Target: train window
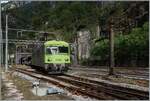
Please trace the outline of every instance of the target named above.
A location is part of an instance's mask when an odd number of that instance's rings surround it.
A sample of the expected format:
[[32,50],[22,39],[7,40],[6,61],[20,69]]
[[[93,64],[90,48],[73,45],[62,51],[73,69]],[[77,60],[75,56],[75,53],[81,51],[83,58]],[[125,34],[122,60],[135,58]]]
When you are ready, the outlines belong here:
[[49,54],[53,54],[64,53],[68,53],[68,47],[47,47],[46,49],[46,53]]
[[51,51],[51,49],[50,48],[46,48],[46,53],[48,54],[52,54]]
[[62,53],[68,53],[68,47],[57,47],[59,48],[59,52]]
[[49,54],[57,54],[58,52],[58,47],[47,47],[46,49],[46,53]]
[[57,54],[58,52],[58,47],[51,47],[51,50],[52,54]]

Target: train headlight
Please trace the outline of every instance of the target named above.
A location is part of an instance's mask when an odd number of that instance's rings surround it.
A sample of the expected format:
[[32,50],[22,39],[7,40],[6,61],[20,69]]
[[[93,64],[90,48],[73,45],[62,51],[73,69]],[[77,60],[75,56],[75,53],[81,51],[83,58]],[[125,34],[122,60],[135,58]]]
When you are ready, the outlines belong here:
[[49,58],[47,61],[51,61]]

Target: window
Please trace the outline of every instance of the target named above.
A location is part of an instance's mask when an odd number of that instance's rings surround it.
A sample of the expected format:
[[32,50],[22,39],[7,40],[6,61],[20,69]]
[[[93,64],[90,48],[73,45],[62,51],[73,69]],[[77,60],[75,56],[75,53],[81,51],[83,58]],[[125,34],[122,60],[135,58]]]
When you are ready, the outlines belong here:
[[46,47],[46,54],[52,54],[51,51],[52,50],[48,47],[47,49]]
[[58,54],[58,47],[51,47],[51,50],[52,54]]
[[47,47],[46,50],[46,54],[53,54],[64,53],[68,53],[68,47]]
[[46,49],[46,53],[49,54],[57,54],[58,52],[58,47],[47,47]]
[[57,47],[59,48],[59,52],[62,53],[68,53],[68,47]]

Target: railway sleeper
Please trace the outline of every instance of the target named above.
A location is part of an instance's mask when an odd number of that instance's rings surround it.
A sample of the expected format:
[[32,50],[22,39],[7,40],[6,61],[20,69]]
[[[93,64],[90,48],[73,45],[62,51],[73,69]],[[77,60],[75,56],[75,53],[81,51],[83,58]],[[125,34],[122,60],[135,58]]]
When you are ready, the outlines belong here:
[[96,98],[100,100],[106,100],[106,97],[105,97],[98,95],[92,93],[94,92],[87,92],[87,91],[80,88],[78,88],[71,86],[67,86],[60,83],[56,81],[53,81],[43,77],[39,77],[34,75],[35,74],[31,74],[28,72],[19,70],[15,70],[17,71],[28,75],[35,78],[41,79],[45,81],[49,81],[49,82],[58,86],[66,89],[72,92],[76,90],[78,92],[82,95],[87,95],[91,97]]
[[[131,97],[131,96],[129,96],[124,94],[126,96],[120,96],[120,94],[119,94],[119,97],[118,94],[116,95],[115,93],[110,92],[110,89],[107,89],[103,87],[103,89],[102,89],[102,87],[100,89],[98,87],[95,88],[95,86],[94,87],[95,89],[99,89],[99,90],[96,90],[96,92],[102,92],[102,90],[103,90],[103,92],[105,92],[107,94],[115,96],[116,97],[121,99],[126,99],[127,97],[129,98],[129,97]],[[72,84],[75,84],[76,83],[78,86],[83,86],[82,84],[84,84],[85,88],[89,87],[88,88],[91,88],[91,86],[93,86],[93,85],[90,85],[86,83],[80,82],[79,81],[74,81],[74,82],[72,81],[73,83]],[[37,77],[30,74],[30,73],[27,73],[29,75],[34,77]],[[136,99],[132,95],[132,98]],[[139,99],[143,99],[143,97]],[[70,80],[69,80],[69,83],[70,83]],[[55,84],[58,84],[58,83],[55,83]],[[61,78],[61,80],[63,79]],[[67,80],[65,80],[66,82]],[[44,78],[41,78],[44,79]],[[116,93],[118,93],[116,92]],[[39,79],[39,78],[38,78]],[[58,78],[57,78],[58,79]],[[77,82],[78,82],[78,83]],[[86,85],[86,86],[85,85]],[[87,85],[88,85],[88,86]],[[92,88],[93,89],[93,88]],[[101,89],[101,90],[100,90]]]
[[[137,96],[132,95],[132,93],[123,92],[122,90],[115,89],[111,87],[106,87],[98,85],[92,84],[88,84],[84,82],[71,80],[70,78],[68,81],[68,79],[60,77],[58,78],[59,77],[54,77],[57,79],[62,80],[69,83],[78,85],[79,86],[85,86],[85,88],[97,89],[95,90],[101,92],[102,92],[102,91],[108,94],[116,97],[122,99],[129,99],[129,98],[133,99],[137,99]],[[143,99],[143,97],[141,98],[142,97],[138,97],[138,99]],[[119,91],[119,95],[118,93]]]
[[[71,81],[71,80],[63,79],[63,78],[58,78],[58,77],[55,77],[56,79],[58,79],[62,81],[62,80],[71,84],[73,84],[73,85],[82,86],[82,88],[86,89],[87,91],[91,91],[92,90],[93,92],[96,92],[96,93],[99,92],[99,93],[104,93],[105,94],[105,96],[111,95],[113,98],[114,96],[120,99],[127,99],[127,97],[121,95],[116,95],[115,93],[112,92],[110,92],[111,91],[104,88],[102,89],[102,88],[96,87],[95,85],[94,86],[93,85],[90,85],[79,81]],[[87,89],[87,88],[89,88]],[[106,95],[107,94],[107,95]]]
[[[111,89],[115,89],[114,88],[119,91],[122,92],[134,95],[135,96],[136,96],[141,99],[141,98],[145,97],[145,99],[149,99],[149,92],[143,91],[138,90],[129,88],[121,87],[114,85],[109,84],[97,81],[91,80],[84,78],[82,78],[83,81],[88,81],[88,82],[96,84],[107,87],[108,88],[112,87],[111,88]],[[80,77],[80,81],[81,79],[81,77],[71,76],[73,75],[65,75],[71,77],[77,80],[79,80]],[[123,90],[120,90],[121,89]]]

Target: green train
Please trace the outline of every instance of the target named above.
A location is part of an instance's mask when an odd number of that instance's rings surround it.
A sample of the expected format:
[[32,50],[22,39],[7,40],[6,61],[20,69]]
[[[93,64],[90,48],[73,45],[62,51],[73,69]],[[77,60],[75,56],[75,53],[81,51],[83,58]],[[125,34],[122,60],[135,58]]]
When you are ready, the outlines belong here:
[[31,61],[30,65],[34,67],[36,67],[44,70],[50,74],[55,74],[67,72],[68,68],[70,64],[70,50],[69,43],[68,43],[64,41],[58,41],[54,40],[52,41],[47,41],[41,45],[38,45],[33,48],[33,50],[31,58],[32,58]]

